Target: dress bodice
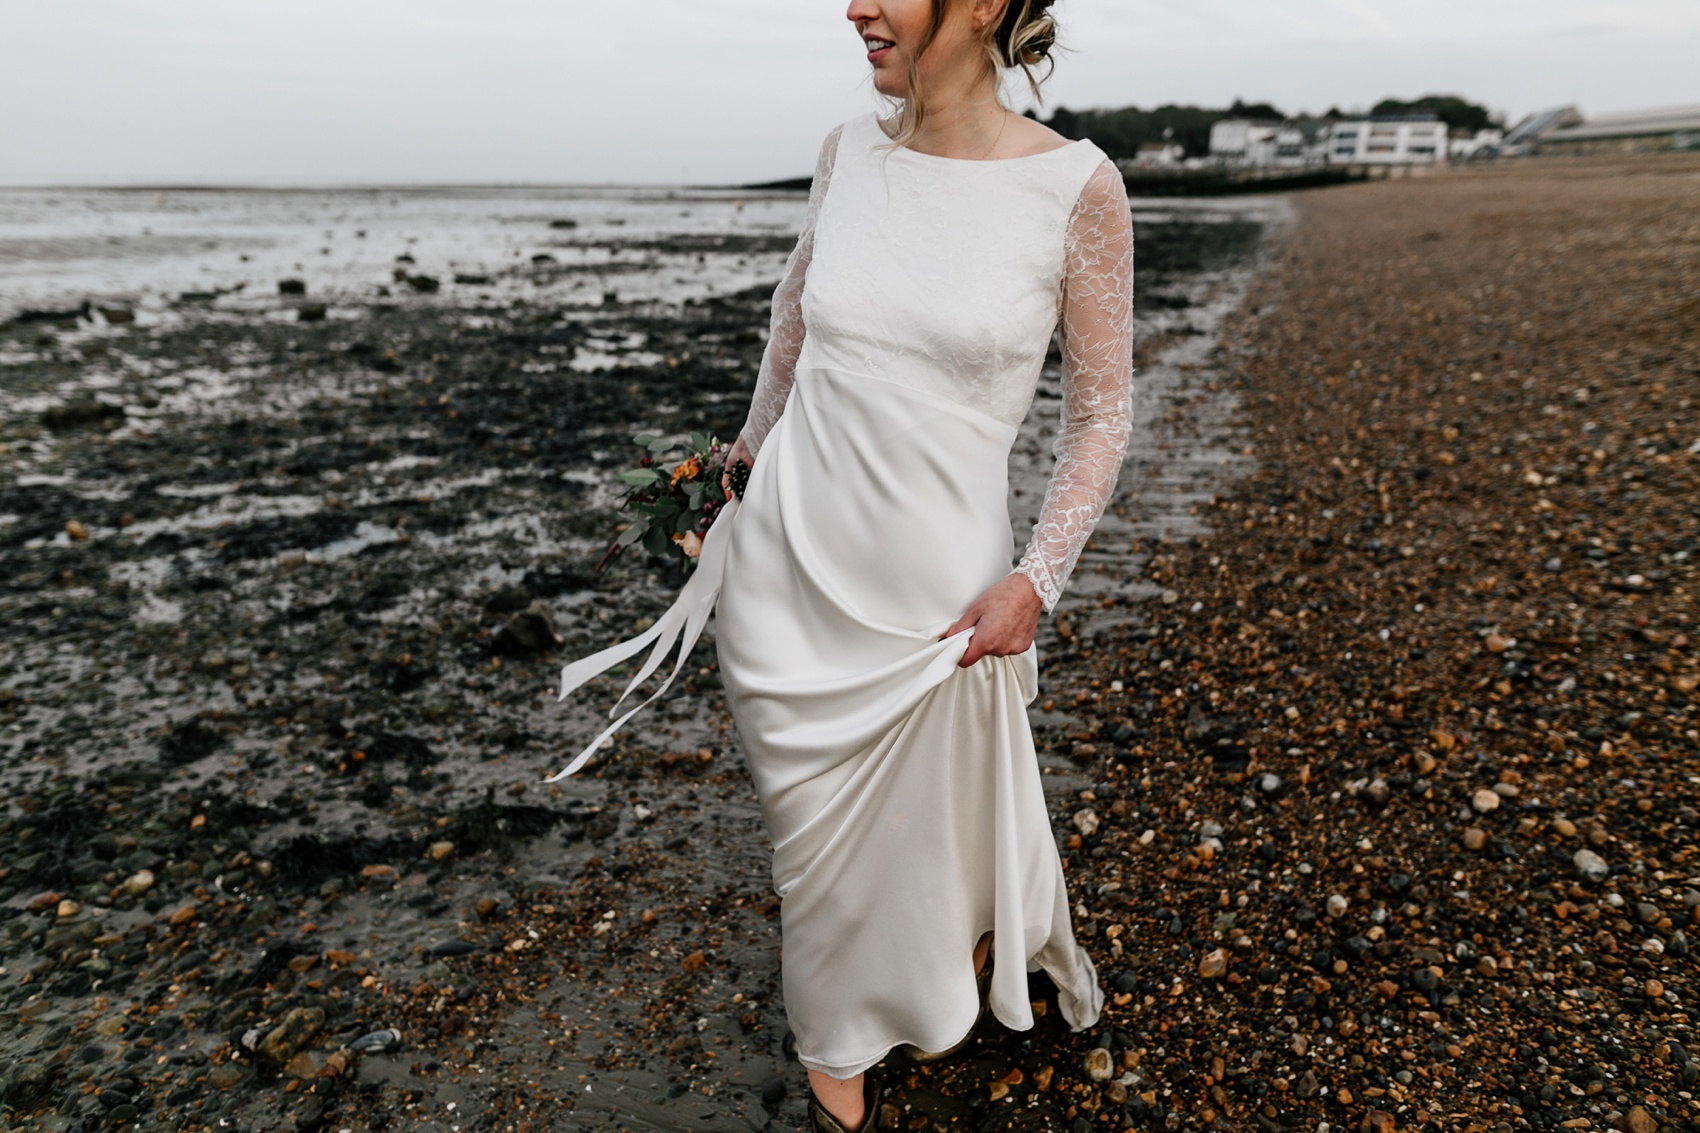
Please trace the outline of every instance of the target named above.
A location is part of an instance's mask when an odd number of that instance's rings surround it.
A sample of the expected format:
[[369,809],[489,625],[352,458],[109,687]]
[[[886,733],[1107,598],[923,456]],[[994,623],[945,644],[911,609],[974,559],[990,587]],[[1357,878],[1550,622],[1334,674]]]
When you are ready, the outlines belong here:
[[1093,143],[1082,141],[1032,156],[992,161],[956,160],[893,147],[872,114],[845,124],[814,232],[814,251],[801,311],[806,334],[798,364],[874,376],[928,390],[1016,427],[1028,410],[1060,313],[1067,227],[1083,186],[1105,159]]
[[1088,140],[1033,155],[985,161],[944,158],[893,145],[873,114],[834,129],[821,149],[805,224],[775,295],[770,337],[741,439],[755,455],[786,407],[798,370],[818,370],[893,382],[952,402],[1014,429],[1027,414],[1054,331],[1062,330],[1063,413],[1054,448],[1057,461],[1032,538],[1016,570],[1029,579],[1047,611],[1053,608],[1115,486],[1131,428],[1133,233],[1125,185],[1116,167]]

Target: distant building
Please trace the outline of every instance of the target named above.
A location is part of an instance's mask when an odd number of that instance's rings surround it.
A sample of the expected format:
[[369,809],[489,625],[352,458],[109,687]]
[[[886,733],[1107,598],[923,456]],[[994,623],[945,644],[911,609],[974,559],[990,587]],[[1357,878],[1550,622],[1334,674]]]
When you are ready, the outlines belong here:
[[1299,167],[1326,162],[1326,136],[1330,120],[1306,118],[1279,122],[1270,120],[1224,119],[1213,124],[1210,139],[1210,158],[1217,165],[1260,167]]
[[1160,168],[1180,166],[1185,158],[1185,150],[1181,145],[1170,142],[1157,142],[1143,144],[1138,151],[1133,165],[1140,168]]
[[1211,128],[1208,153],[1219,163],[1230,165],[1264,165],[1273,163],[1276,140],[1283,126],[1280,121],[1229,118],[1216,121]]
[[1448,152],[1451,159],[1469,159],[1495,156],[1500,153],[1505,139],[1505,132],[1499,129],[1485,128],[1477,131],[1473,136],[1455,136],[1450,139]]
[[1630,153],[1694,148],[1700,135],[1700,105],[1692,105],[1612,114],[1551,130],[1538,139],[1537,146],[1539,153],[1574,154]]
[[1556,131],[1581,124],[1584,119],[1573,105],[1540,111],[1528,115],[1507,133],[1501,145],[1501,153],[1509,155],[1522,155],[1532,153],[1542,139]]
[[1329,132],[1327,155],[1330,164],[1427,164],[1445,161],[1448,155],[1448,132],[1445,124],[1432,114],[1375,116],[1367,119],[1336,121]]

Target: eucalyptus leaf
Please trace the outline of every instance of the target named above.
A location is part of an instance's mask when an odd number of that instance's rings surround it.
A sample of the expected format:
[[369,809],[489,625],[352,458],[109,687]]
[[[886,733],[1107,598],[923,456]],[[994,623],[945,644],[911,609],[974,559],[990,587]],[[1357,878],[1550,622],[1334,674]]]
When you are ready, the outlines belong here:
[[635,487],[647,487],[658,482],[663,478],[655,470],[644,468],[619,473],[619,479],[626,483]]
[[640,520],[631,524],[625,531],[621,533],[617,541],[617,545],[623,548],[628,547],[638,542],[650,529],[650,524],[645,520]]

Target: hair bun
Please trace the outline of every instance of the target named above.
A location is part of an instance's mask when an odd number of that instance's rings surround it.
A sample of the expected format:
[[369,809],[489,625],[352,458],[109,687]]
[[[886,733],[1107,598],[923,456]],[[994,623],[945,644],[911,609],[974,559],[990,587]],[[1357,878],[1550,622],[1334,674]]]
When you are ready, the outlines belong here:
[[1047,12],[1055,0],[1010,0],[996,34],[996,44],[1003,63],[1008,67],[1032,67],[1049,60],[1050,53],[1057,41],[1058,24]]

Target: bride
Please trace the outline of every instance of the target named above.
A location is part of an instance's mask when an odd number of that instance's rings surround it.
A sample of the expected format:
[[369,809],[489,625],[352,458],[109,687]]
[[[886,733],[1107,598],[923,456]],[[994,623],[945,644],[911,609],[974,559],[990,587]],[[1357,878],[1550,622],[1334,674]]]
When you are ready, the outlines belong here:
[[[1102,152],[1009,111],[998,97],[1005,74],[1046,64],[1057,33],[1048,0],[853,0],[847,14],[865,45],[876,88],[898,104],[889,120],[869,114],[832,130],[821,149],[805,226],[774,299],[772,330],[747,421],[731,457],[751,467],[743,499],[729,501],[706,539],[696,572],[673,608],[648,634],[568,667],[562,693],[653,641],[660,641],[635,686],[683,636],[680,664],[715,603],[721,672],[774,847],[773,878],[782,906],[784,1004],[811,1087],[810,1122],[815,1133],[851,1133],[873,1122],[881,1094],[870,1070],[894,1052],[924,1062],[960,1049],[986,1009],[1011,1029],[1032,1027],[1026,972],[1043,968],[1057,984],[1062,1015],[1075,1030],[1095,1024],[1104,999],[1092,964],[1075,939],[1026,711],[1037,690],[1036,621],[1054,606],[1115,485],[1130,429],[1133,232],[1123,180]],[[1065,395],[1056,466],[1036,526],[1016,565],[1007,504],[1007,461],[1054,335],[1061,333]]]

